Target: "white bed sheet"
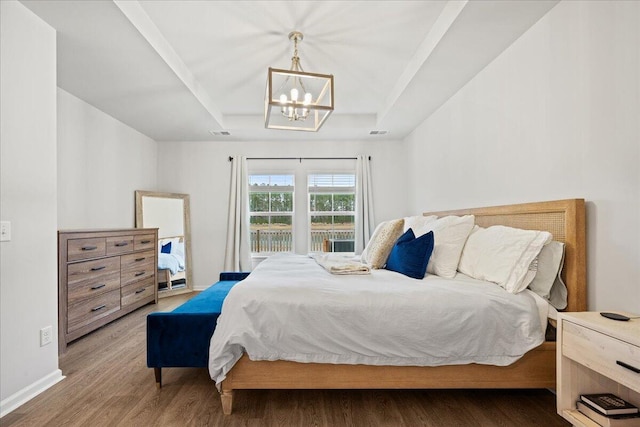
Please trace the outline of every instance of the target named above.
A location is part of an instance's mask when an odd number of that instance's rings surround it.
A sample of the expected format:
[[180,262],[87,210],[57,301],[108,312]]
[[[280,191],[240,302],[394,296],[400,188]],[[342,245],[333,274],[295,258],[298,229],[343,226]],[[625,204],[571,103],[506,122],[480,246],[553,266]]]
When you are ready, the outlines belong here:
[[184,271],[184,265],[181,266],[179,258],[172,254],[162,253],[158,253],[158,269],[169,269],[172,275],[176,275],[179,271]]
[[432,366],[477,363],[503,366],[511,364],[544,341],[544,333],[540,313],[546,311],[529,292],[511,294],[495,284],[458,275],[454,280],[431,275],[424,280],[416,280],[391,271],[375,270],[371,275],[337,276],[330,274],[306,255],[279,254],[266,259],[243,281],[234,286],[226,298],[210,345],[209,368],[211,376],[218,386],[245,351],[251,360],[285,360],[308,363],[358,364],[410,366]]

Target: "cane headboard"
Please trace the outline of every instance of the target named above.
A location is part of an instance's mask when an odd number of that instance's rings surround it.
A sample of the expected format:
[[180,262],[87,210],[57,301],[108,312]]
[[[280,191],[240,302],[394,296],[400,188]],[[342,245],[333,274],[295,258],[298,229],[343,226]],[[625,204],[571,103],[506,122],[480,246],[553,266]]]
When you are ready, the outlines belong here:
[[553,235],[553,239],[565,243],[565,257],[562,275],[568,290],[568,303],[566,311],[587,311],[586,256],[586,239],[585,208],[584,199],[568,199],[564,200],[486,207],[434,212],[425,212],[424,215],[435,215],[439,216],[454,215],[474,215],[476,224],[483,227],[494,225],[503,225],[517,228],[547,231]]

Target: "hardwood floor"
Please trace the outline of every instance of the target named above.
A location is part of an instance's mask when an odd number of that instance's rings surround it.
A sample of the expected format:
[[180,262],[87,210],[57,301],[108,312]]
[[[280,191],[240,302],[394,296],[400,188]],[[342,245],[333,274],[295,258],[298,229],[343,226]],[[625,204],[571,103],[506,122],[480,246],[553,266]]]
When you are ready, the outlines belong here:
[[71,344],[59,361],[65,379],[0,420],[0,426],[270,426],[560,426],[570,425],[555,413],[555,396],[547,390],[275,390],[237,390],[234,400],[234,413],[228,417],[222,414],[219,396],[206,369],[182,368],[163,369],[163,389],[156,389],[153,370],[146,367],[146,315],[155,310],[168,311],[189,298],[188,294],[162,299],[159,304],[146,306],[106,326]]

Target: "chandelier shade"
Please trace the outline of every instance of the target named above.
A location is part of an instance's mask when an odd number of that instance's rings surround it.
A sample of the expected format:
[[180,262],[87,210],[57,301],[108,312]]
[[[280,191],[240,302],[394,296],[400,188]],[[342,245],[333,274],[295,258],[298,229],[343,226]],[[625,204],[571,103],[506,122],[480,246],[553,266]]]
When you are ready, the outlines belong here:
[[273,68],[269,67],[265,97],[265,127],[271,129],[310,131],[314,132],[319,130],[334,109],[333,75],[305,72],[300,64],[297,49],[297,43],[303,39],[302,33],[295,31],[289,34],[289,39],[294,42],[294,54],[292,58],[292,64],[289,70]]

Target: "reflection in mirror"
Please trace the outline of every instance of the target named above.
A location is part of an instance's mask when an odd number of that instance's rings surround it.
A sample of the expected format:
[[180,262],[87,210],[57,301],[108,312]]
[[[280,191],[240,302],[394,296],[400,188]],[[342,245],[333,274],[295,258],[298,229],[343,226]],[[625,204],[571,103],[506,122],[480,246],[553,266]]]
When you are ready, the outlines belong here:
[[167,296],[191,291],[193,287],[192,274],[190,236],[190,222],[189,195],[185,194],[143,191],[137,190],[135,194],[136,200],[136,228],[158,228],[158,283],[159,297]]

